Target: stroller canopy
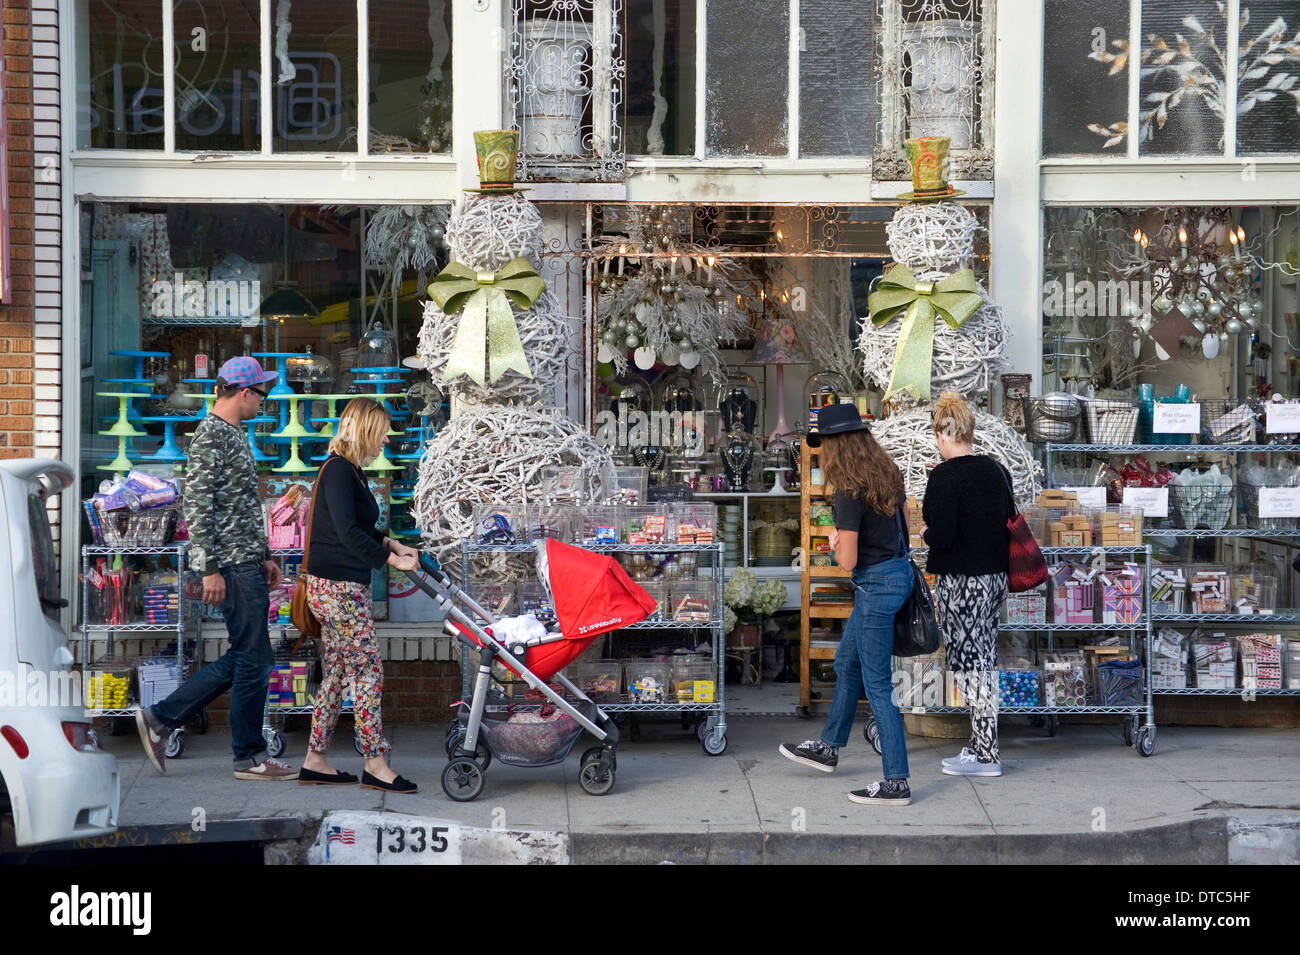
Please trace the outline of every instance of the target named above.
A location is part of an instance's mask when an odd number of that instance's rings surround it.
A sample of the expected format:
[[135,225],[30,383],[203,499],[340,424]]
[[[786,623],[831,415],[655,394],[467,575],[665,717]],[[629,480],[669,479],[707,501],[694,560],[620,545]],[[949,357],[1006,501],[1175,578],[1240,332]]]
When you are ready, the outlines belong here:
[[589,640],[594,636],[644,620],[656,609],[657,601],[629,577],[620,564],[609,555],[593,553],[553,539],[547,539],[538,543],[537,571],[550,591],[559,627],[567,640]]

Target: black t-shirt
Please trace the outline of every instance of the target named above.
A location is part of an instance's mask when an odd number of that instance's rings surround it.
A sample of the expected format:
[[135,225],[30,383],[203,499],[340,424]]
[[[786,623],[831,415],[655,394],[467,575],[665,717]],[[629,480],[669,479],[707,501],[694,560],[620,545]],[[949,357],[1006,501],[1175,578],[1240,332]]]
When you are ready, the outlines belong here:
[[[885,515],[860,499],[843,491],[835,491],[833,507],[836,528],[843,531],[856,531],[858,535],[857,567],[875,564],[895,556],[899,553],[900,541],[899,520],[903,524],[903,535],[907,533],[905,515],[892,513]],[[900,496],[899,503],[900,507],[906,500]]]

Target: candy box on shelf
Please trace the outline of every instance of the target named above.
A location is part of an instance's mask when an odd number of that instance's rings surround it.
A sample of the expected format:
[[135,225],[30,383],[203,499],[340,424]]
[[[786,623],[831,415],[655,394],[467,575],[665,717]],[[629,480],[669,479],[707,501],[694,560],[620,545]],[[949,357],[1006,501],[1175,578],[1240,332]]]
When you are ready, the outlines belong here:
[[672,518],[674,523],[676,540],[678,544],[710,544],[714,542],[717,523],[716,506],[708,503],[681,503],[672,506]]
[[128,664],[105,661],[88,669],[85,676],[84,695],[86,708],[90,710],[113,709],[120,709],[128,707],[132,700],[131,688],[134,668]]
[[1043,705],[1050,707],[1070,707],[1087,705],[1087,684],[1084,658],[1082,654],[1074,653],[1049,654],[1043,666]]
[[1029,626],[1046,623],[1046,605],[1047,601],[1045,585],[1041,585],[1035,589],[1019,593],[1008,593],[1005,603],[1005,620],[1007,624]]
[[1229,602],[1230,612],[1237,614],[1269,614],[1275,609],[1277,600],[1278,575],[1266,565],[1244,565],[1233,569],[1230,586],[1230,597]]
[[673,582],[671,593],[672,620],[681,623],[696,623],[706,626],[712,619],[713,600],[714,594],[711,582],[702,580],[691,581],[681,580]]
[[1192,613],[1229,613],[1230,586],[1229,575],[1225,568],[1210,566],[1195,566],[1191,568],[1188,587]]
[[1172,689],[1181,689],[1187,687],[1188,638],[1186,634],[1172,629],[1162,628],[1154,635],[1152,645],[1151,670],[1153,688]]
[[480,545],[508,545],[523,542],[525,523],[525,505],[483,504],[476,509],[473,539]]
[[1092,576],[1076,565],[1065,563],[1055,567],[1050,581],[1052,589],[1053,611],[1053,621],[1057,624],[1090,624],[1094,622],[1095,588]]
[[604,503],[615,505],[641,505],[646,504],[649,475],[649,469],[645,467],[627,466],[615,466],[605,475],[604,488]]
[[593,505],[583,509],[580,518],[580,529],[581,543],[585,546],[614,545],[620,543],[618,507],[608,505]]
[[659,506],[631,506],[623,508],[621,513],[622,537],[627,544],[636,545],[675,543],[668,505]]
[[669,669],[675,697],[678,703],[707,703],[714,702],[716,694],[717,669],[707,658],[698,660],[673,660]]
[[576,686],[587,696],[597,703],[619,703],[624,660],[605,659],[572,664],[565,672]]
[[1262,634],[1243,634],[1238,636],[1238,645],[1241,680],[1239,686],[1261,689],[1282,689],[1282,657],[1281,650],[1282,638],[1280,634]]
[[585,505],[587,496],[583,476],[583,468],[575,465],[554,465],[543,469],[542,489],[548,503],[570,505]]
[[1098,538],[1096,542],[1103,546],[1138,546],[1142,545],[1143,527],[1143,515],[1141,509],[1119,505],[1108,505],[1106,509],[1098,514]]
[[531,543],[546,539],[553,539],[565,542],[571,542],[575,539],[574,524],[576,516],[575,509],[567,505],[555,504],[529,504],[525,510],[525,525],[524,542]]
[[655,661],[643,660],[628,660],[625,666],[627,693],[630,703],[663,703],[669,701],[669,668],[667,664]]
[[1186,612],[1187,576],[1183,568],[1178,566],[1162,565],[1152,568],[1150,585],[1151,591],[1152,613],[1163,614],[1181,614]]
[[1141,620],[1143,610],[1142,603],[1142,569],[1135,564],[1127,563],[1118,569],[1108,569],[1098,575],[1097,580],[1101,591],[1102,613],[1102,624],[1133,625]]

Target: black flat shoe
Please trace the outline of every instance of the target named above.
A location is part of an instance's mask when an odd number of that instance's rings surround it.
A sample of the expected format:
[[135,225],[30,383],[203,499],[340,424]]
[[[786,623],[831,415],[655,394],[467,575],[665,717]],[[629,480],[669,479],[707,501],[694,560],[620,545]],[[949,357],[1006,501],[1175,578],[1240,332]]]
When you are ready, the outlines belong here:
[[382,781],[363,770],[360,788],[392,793],[407,794],[417,793],[418,788],[416,784],[399,775],[390,783]]
[[315,772],[305,769],[300,769],[298,779],[300,785],[348,785],[357,783],[357,776],[341,771],[332,774]]

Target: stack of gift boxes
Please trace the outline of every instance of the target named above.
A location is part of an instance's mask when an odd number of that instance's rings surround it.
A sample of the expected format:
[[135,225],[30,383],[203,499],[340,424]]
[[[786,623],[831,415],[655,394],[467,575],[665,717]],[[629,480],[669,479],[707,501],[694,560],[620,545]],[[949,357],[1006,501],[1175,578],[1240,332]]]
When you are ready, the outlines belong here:
[[1234,642],[1223,633],[1216,633],[1209,636],[1196,637],[1192,642],[1192,665],[1195,671],[1197,687],[1203,689],[1230,689],[1236,687],[1236,655]]
[[1152,646],[1151,675],[1153,689],[1183,689],[1187,687],[1187,635],[1174,630],[1163,628],[1156,632]]
[[301,549],[304,545],[310,496],[302,486],[292,484],[282,496],[268,504],[268,540],[270,548],[278,550]]
[[1282,689],[1282,637],[1278,634],[1243,634],[1238,637],[1241,682],[1239,686],[1257,689]]
[[137,667],[139,686],[139,697],[141,706],[148,707],[164,699],[180,686],[180,673],[174,657],[170,659],[141,659]]
[[315,699],[309,687],[309,663],[305,661],[289,661],[275,664],[270,675],[269,692],[269,701],[272,708],[300,707],[314,705]]
[[1117,570],[1108,569],[1098,575],[1101,591],[1102,613],[1102,624],[1133,625],[1139,623],[1142,617],[1142,592],[1143,570],[1135,564],[1127,563]]

